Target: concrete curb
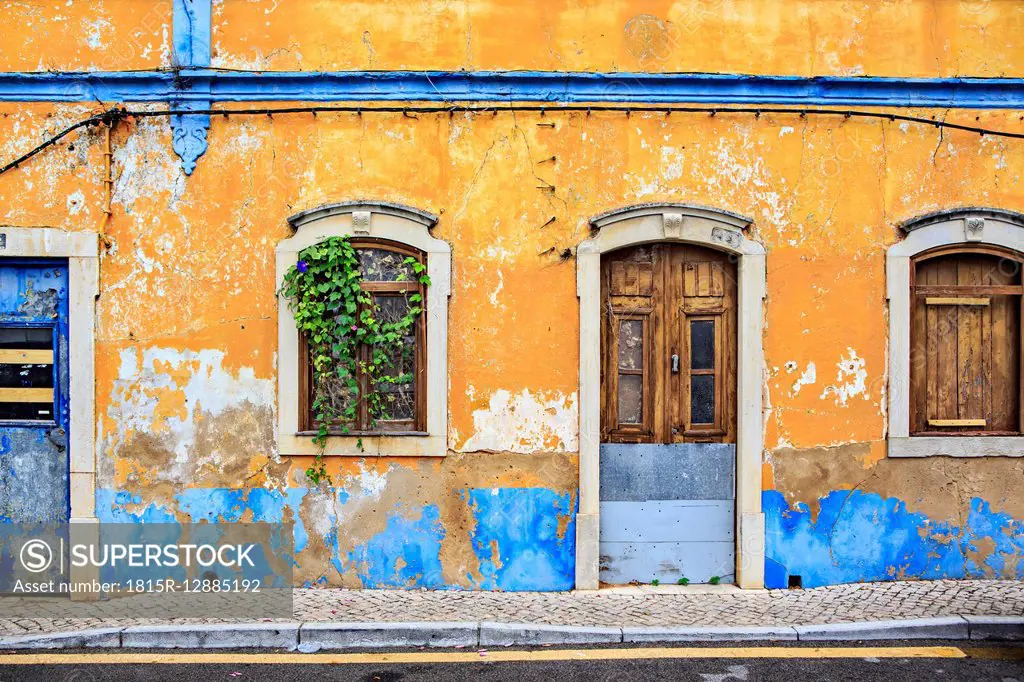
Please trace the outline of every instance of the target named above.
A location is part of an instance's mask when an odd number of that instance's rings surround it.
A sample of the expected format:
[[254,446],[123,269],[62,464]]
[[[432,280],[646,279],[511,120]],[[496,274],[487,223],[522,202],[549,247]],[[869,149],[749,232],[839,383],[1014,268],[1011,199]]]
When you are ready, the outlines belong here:
[[913,619],[811,625],[799,625],[794,627],[800,641],[829,641],[896,639],[941,639],[964,640],[970,639],[967,621],[959,616]]
[[920,639],[1024,641],[1024,616],[954,616],[947,617],[810,625],[762,627],[724,627],[676,626],[654,627],[593,627],[514,623],[441,622],[261,623],[195,625],[162,625],[94,629],[43,634],[0,637],[0,650],[31,649],[129,648],[179,648],[183,649],[256,648],[313,652],[323,649],[418,647],[529,646],[667,642],[800,641],[835,641]]
[[629,643],[653,642],[724,641],[794,641],[798,639],[798,634],[794,627],[787,626],[777,627],[706,627],[684,626],[670,626],[666,627],[623,627],[623,641]]
[[299,630],[298,647],[300,651],[311,652],[321,649],[333,649],[375,647],[416,647],[423,646],[440,647],[475,646],[479,638],[479,625],[475,622],[381,622],[375,623],[357,622],[343,623],[304,623]]
[[1024,641],[1024,616],[965,616],[969,629],[969,636],[971,640],[987,640]]
[[479,639],[479,646],[500,646],[525,645],[622,643],[622,628],[612,627],[568,626],[540,624],[524,624],[485,622],[480,624]]
[[121,633],[121,648],[177,648],[200,649],[223,648],[295,648],[298,644],[300,623],[255,623],[251,624],[219,624],[183,626],[177,625],[141,626],[125,628]]
[[96,628],[76,631],[5,637],[0,638],[0,649],[62,649],[85,648],[118,648],[122,645],[120,637],[123,628]]

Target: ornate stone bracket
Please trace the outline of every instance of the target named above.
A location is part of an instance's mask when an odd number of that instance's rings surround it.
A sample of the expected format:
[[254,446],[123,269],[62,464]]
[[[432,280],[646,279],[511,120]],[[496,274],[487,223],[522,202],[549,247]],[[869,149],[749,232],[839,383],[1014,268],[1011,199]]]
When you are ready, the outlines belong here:
[[[182,167],[186,175],[191,175],[195,168],[198,158],[204,154],[208,147],[207,135],[210,124],[210,116],[206,114],[182,114],[172,116],[170,121],[173,134],[173,149],[182,161]],[[209,101],[202,102],[178,102],[172,105],[177,110],[204,110],[209,109],[210,105]]]

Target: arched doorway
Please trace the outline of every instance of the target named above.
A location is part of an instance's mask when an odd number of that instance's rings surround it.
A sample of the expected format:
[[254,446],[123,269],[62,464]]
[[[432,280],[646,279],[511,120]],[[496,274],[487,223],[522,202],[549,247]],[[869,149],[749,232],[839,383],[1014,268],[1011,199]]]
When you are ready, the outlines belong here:
[[738,289],[734,256],[700,245],[668,242],[627,247],[607,254],[602,258],[600,508],[600,582],[609,584],[735,581],[736,314]]
[[[602,401],[602,262],[620,249],[648,244],[673,244],[690,245],[723,254],[735,267],[736,300],[735,313],[736,365],[734,426],[735,430],[735,516],[733,544],[735,583],[744,588],[763,588],[764,556],[764,523],[761,511],[761,467],[763,443],[762,389],[764,364],[762,339],[765,266],[764,247],[743,235],[751,220],[728,212],[683,204],[655,204],[622,208],[593,218],[590,224],[596,233],[577,248],[577,292],[580,299],[580,500],[577,518],[576,589],[597,589],[600,579]],[[705,420],[706,413],[695,416]]]

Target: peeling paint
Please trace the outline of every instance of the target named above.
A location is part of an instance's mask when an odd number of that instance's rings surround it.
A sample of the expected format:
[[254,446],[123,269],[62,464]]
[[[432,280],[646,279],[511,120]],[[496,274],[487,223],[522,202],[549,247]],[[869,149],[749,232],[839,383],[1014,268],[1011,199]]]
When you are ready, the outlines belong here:
[[[98,515],[101,521],[114,523],[289,522],[294,524],[297,571],[312,577],[304,584],[320,584],[323,578],[321,548],[330,552],[329,566],[343,577],[350,576],[354,586],[366,588],[442,588],[464,586],[509,590],[570,590],[574,581],[575,496],[542,488],[509,488],[463,489],[456,497],[471,508],[472,522],[466,541],[471,541],[479,567],[466,572],[454,584],[444,566],[444,543],[455,528],[445,528],[442,510],[435,504],[385,511],[380,528],[361,541],[351,542],[347,518],[356,499],[344,490],[320,490],[294,487],[281,491],[258,489],[218,488],[189,488],[177,493],[165,504],[144,501],[142,495],[108,489],[97,491]],[[331,511],[317,517],[328,522],[310,525],[303,506],[315,498],[331,500]]]
[[865,359],[858,357],[855,349],[847,348],[848,353],[842,357],[838,365],[835,383],[825,387],[820,397],[823,401],[831,395],[835,397],[836,404],[845,406],[850,398],[865,394],[867,386],[867,373],[865,369]]
[[814,384],[817,380],[816,367],[814,363],[810,361],[804,371],[797,380],[792,384],[791,395],[794,396],[798,394],[803,386]]
[[112,458],[137,462],[137,475],[144,474],[146,479],[197,482],[218,478],[247,464],[238,456],[240,448],[253,447],[247,454],[252,456],[268,446],[267,440],[272,433],[275,386],[270,380],[256,378],[251,368],[242,368],[235,374],[224,368],[224,352],[216,350],[186,351],[170,348],[151,347],[143,350],[132,347],[121,350],[117,379],[113,386],[101,436],[104,451]]
[[854,490],[831,492],[819,500],[820,511],[814,519],[805,505],[789,506],[777,491],[764,491],[762,502],[766,518],[766,588],[786,588],[790,575],[799,575],[805,588],[844,582],[954,578],[981,578],[1024,579],[1024,567],[1018,560],[1024,549],[1024,522],[992,509],[991,504],[980,498],[971,498],[968,518],[961,524],[931,519],[924,514],[912,512],[902,500]]
[[434,505],[426,505],[416,519],[409,519],[397,514],[390,515],[385,529],[365,544],[355,547],[348,555],[348,561],[355,567],[364,588],[405,587],[439,588],[445,586],[440,558],[441,544],[445,531],[440,521],[438,508]]
[[118,171],[113,187],[112,202],[122,205],[127,213],[134,213],[137,203],[161,198],[165,206],[173,206],[185,193],[184,175],[169,143],[169,132],[159,119],[141,121],[131,131],[126,139],[113,150],[113,160]]
[[539,451],[574,451],[578,449],[578,411],[575,393],[568,396],[555,395],[550,397],[534,394],[525,389],[514,395],[505,389],[492,392],[487,408],[473,411],[474,433],[458,449],[464,452],[485,450],[527,453]]
[[473,545],[480,563],[480,572],[485,576],[481,588],[510,591],[529,590],[571,590],[575,580],[575,505],[571,495],[559,495],[548,489],[470,489],[468,496],[476,522],[472,535]]

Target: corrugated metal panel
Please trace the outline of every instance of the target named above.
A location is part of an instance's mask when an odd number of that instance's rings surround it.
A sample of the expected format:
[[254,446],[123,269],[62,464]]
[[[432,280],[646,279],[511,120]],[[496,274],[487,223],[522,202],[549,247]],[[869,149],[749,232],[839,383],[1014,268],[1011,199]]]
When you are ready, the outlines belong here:
[[734,544],[730,542],[670,542],[648,543],[606,542],[600,542],[600,581],[611,584],[624,584],[632,582],[650,583],[654,578],[665,584],[675,583],[683,576],[693,583],[706,583],[714,576],[720,577],[722,583],[734,582]]
[[734,500],[716,501],[701,500],[694,501],[602,502],[600,506],[600,539],[606,542],[676,542],[682,540],[689,542],[734,541]]
[[735,500],[735,445],[718,443],[686,443],[669,445],[647,444],[601,444],[600,449],[600,481],[602,501],[695,500]]

